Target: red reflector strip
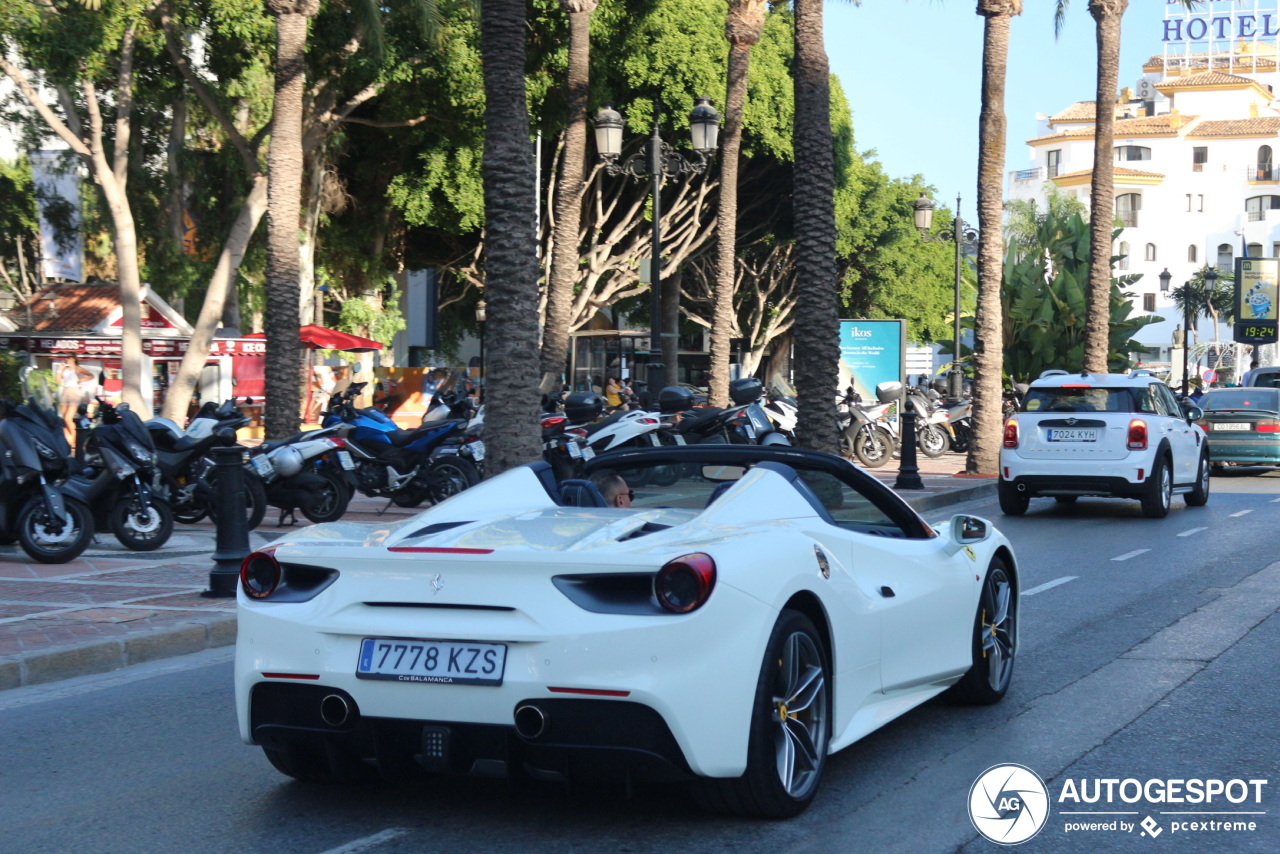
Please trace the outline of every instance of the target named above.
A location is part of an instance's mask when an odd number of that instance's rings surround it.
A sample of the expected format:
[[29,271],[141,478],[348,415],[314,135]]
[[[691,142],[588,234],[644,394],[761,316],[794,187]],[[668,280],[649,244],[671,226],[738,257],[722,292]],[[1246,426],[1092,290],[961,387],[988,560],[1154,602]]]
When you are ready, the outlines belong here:
[[261,674],[264,678],[285,679],[314,680],[319,680],[319,674],[303,674],[285,673],[265,672]]
[[387,551],[399,553],[451,554],[491,554],[494,549],[464,548],[432,547],[401,547],[389,547]]
[[1086,384],[1064,384],[1059,387],[1063,388],[1084,389],[1089,389],[1093,386]]
[[630,692],[626,691],[599,689],[576,688],[554,687],[548,687],[548,691],[553,693],[574,694],[593,696],[620,697],[625,697],[629,696]]

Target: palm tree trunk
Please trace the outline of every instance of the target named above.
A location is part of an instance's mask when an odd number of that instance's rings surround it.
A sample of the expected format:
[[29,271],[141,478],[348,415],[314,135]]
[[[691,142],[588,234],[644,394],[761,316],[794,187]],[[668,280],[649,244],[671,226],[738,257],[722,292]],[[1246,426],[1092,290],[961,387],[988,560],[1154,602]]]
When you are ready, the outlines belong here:
[[966,463],[966,472],[970,474],[994,475],[998,473],[1002,415],[1003,317],[1000,297],[1003,272],[1003,187],[1006,127],[1004,104],[1011,17],[1021,12],[1021,0],[979,0],[976,13],[984,17],[983,66],[980,124],[980,153],[978,179],[978,288],[973,355],[975,374],[974,411],[974,437]]
[[301,403],[299,324],[299,221],[303,167],[302,125],[305,73],[303,61],[306,49],[308,19],[318,11],[318,0],[268,0],[268,8],[276,17],[275,93],[268,163],[267,255],[265,331],[266,335],[265,400],[265,431],[268,439],[285,439],[298,430]]
[[796,441],[800,446],[833,453],[839,452],[835,398],[838,383],[839,331],[835,253],[834,174],[833,145],[830,118],[829,68],[823,41],[822,0],[795,0],[794,110],[794,217],[796,225],[797,267],[794,375],[800,409]]
[[486,475],[493,475],[537,458],[540,452],[538,424],[538,263],[536,254],[534,169],[524,73],[526,16],[524,0],[486,0],[481,5],[481,48],[485,97],[485,131],[483,175],[486,222],[485,263],[489,331],[486,358]]
[[562,0],[569,19],[569,46],[566,95],[568,113],[561,163],[554,203],[555,221],[540,362],[547,389],[565,371],[574,292],[580,264],[580,234],[586,146],[590,48],[590,18],[598,4],[596,0]]
[[1111,280],[1111,266],[1114,214],[1114,146],[1115,104],[1119,70],[1121,18],[1127,6],[1127,0],[1089,0],[1089,11],[1096,21],[1097,75],[1094,159],[1091,188],[1090,263],[1084,369],[1092,373],[1104,373],[1108,370]]
[[726,36],[730,44],[728,60],[724,123],[721,141],[721,182],[717,226],[716,273],[710,342],[709,388],[711,406],[728,407],[729,362],[731,355],[731,339],[736,325],[733,302],[736,273],[736,233],[739,160],[742,137],[742,123],[747,91],[751,48],[760,40],[764,21],[764,0],[731,0],[726,21]]

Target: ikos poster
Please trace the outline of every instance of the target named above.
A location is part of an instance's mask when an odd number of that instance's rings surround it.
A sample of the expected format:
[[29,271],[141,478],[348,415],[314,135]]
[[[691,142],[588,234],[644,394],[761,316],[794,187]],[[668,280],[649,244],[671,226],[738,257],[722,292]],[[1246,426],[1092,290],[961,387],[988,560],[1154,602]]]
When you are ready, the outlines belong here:
[[842,393],[850,384],[864,400],[875,401],[875,387],[884,381],[904,381],[905,353],[905,320],[894,319],[890,320],[841,320],[840,325],[840,350],[839,389]]

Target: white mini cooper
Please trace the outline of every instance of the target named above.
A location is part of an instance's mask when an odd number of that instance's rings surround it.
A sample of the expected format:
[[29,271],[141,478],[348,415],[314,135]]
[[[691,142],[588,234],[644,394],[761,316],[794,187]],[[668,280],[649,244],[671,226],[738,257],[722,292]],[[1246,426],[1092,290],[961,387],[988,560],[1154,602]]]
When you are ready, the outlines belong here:
[[1181,405],[1166,384],[1151,375],[1090,374],[1048,370],[1030,386],[1018,411],[1005,422],[998,486],[999,504],[1006,515],[1024,515],[1032,497],[1050,496],[1065,504],[1081,496],[1108,496],[1140,499],[1144,516],[1160,519],[1168,514],[1174,493],[1183,494],[1190,507],[1206,504],[1210,490],[1209,457],[1205,433],[1192,423],[1203,416],[1198,408]]

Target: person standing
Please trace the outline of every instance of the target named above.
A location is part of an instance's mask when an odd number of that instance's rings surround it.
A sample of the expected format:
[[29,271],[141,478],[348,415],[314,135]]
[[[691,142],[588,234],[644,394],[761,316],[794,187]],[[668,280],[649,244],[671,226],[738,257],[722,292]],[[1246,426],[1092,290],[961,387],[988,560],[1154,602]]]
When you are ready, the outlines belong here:
[[60,414],[64,423],[64,433],[69,444],[74,447],[75,437],[75,416],[79,406],[84,400],[84,390],[81,384],[93,379],[93,374],[79,364],[76,356],[67,356],[58,375],[60,390],[59,394]]

